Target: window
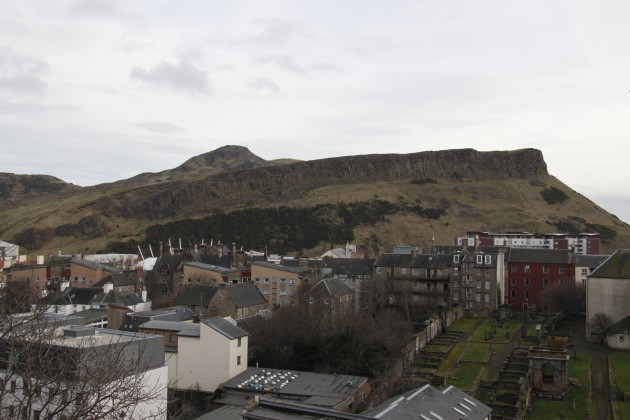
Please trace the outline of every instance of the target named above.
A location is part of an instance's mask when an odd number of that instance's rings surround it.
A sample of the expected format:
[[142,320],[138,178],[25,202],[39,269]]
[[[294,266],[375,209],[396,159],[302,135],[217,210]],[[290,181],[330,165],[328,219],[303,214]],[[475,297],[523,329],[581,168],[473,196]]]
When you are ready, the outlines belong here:
[[511,266],[511,272],[516,272],[516,266],[517,265],[513,264]]
[[588,271],[590,269],[586,268],[582,268],[581,271],[582,275],[585,276],[589,274]]
[[549,267],[545,265],[543,267],[543,273],[547,273],[545,274],[549,273]]
[[236,364],[240,366],[241,364],[241,356],[237,356],[237,362]]
[[296,280],[294,279],[290,279],[289,282],[290,285],[294,285],[296,284]]
[[453,254],[453,262],[455,263],[459,263],[460,256],[459,254],[455,254],[454,256]]
[[459,299],[459,293],[458,291],[454,291],[453,294],[453,299],[454,301],[458,301]]
[[490,302],[490,296],[489,294],[485,294],[484,299],[485,297],[485,302],[488,303]]
[[530,271],[530,265],[528,264],[526,264],[524,268],[524,271],[527,273],[531,272]]
[[241,337],[238,337],[237,340],[237,347],[241,347],[242,342],[241,341]]
[[476,275],[479,276],[481,276],[481,269],[478,268],[476,271]]
[[12,380],[10,383],[10,389],[13,394],[16,390],[17,385],[15,380]]
[[458,288],[459,286],[459,282],[458,280],[454,280],[453,285],[454,288]]
[[287,283],[287,279],[285,278],[281,278],[280,283],[282,285],[286,285]]
[[283,289],[281,289],[280,294],[281,296],[285,296],[287,295],[287,291]]
[[490,288],[490,281],[485,281],[485,290],[489,290]]
[[490,255],[486,255],[485,258],[485,264],[487,265],[491,264],[491,257]]
[[511,293],[511,297],[514,298],[516,297],[516,291],[512,290]]
[[548,279],[543,279],[543,287],[547,287],[548,285]]
[[401,274],[407,274],[407,268],[401,268]]
[[516,278],[512,277],[511,280],[511,285],[514,286],[516,285]]
[[459,269],[459,267],[453,267],[453,269],[454,275],[458,275]]
[[559,274],[564,274],[565,272],[565,267],[559,267]]
[[481,288],[481,281],[477,281],[476,284],[476,288],[479,289]]
[[312,297],[309,297],[309,303],[312,304],[316,301],[315,300],[314,297],[310,296]]
[[530,286],[530,280],[529,278],[525,278],[524,281],[525,286]]
[[171,334],[173,333],[169,334],[169,342],[171,343],[175,343],[175,334]]
[[529,291],[525,291],[525,298],[529,298],[530,296],[530,295]]
[[480,293],[476,293],[476,301],[479,302],[481,301],[481,295]]
[[618,341],[620,342],[624,342],[624,337],[623,335],[619,335],[618,337]]
[[485,277],[490,277],[490,270],[486,270],[485,273]]
[[269,290],[267,288],[263,288],[262,291],[263,295],[267,295],[269,294]]
[[255,283],[260,283],[260,278],[255,278]]
[[263,278],[263,283],[265,284],[269,284],[269,278]]
[[477,256],[476,260],[477,264],[482,264],[483,262],[483,255],[477,255]]

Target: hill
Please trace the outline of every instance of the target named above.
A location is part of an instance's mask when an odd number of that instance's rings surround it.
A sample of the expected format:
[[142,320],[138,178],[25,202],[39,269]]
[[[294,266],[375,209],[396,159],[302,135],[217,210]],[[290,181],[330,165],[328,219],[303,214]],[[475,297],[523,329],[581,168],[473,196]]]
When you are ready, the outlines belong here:
[[541,152],[534,149],[508,151],[480,152],[470,149],[342,157],[309,161],[265,161],[241,146],[227,146],[191,159],[176,168],[153,174],[146,173],[126,180],[82,188],[62,183],[59,190],[39,189],[20,195],[13,189],[11,199],[21,205],[1,210],[0,238],[17,243],[38,254],[57,252],[91,253],[101,251],[135,252],[138,245],[146,245],[180,238],[189,245],[212,239],[236,242],[239,247],[260,249],[267,247],[272,252],[318,254],[331,247],[351,240],[368,251],[397,244],[418,244],[426,249],[433,243],[450,244],[453,238],[470,230],[564,232],[601,232],[605,252],[630,245],[630,227],[549,174]]

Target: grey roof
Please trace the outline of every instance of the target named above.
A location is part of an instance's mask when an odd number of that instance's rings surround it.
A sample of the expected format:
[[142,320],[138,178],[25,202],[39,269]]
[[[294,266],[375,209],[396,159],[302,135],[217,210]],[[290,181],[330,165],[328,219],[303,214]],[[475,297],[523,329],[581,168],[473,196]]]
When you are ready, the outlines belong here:
[[528,248],[510,248],[508,260],[511,263],[531,263],[554,264],[570,264],[572,260],[572,252],[568,250],[544,249]]
[[160,272],[163,267],[167,267],[170,272],[175,271],[181,264],[184,260],[184,256],[181,254],[176,254],[172,255],[168,254],[164,254],[158,257],[152,270],[154,272]]
[[197,418],[194,420],[243,420],[243,406],[234,405],[224,405]]
[[71,261],[76,264],[90,269],[97,270],[103,270],[107,271],[111,273],[118,273],[122,272],[122,270],[107,264],[85,260],[75,260]]
[[178,321],[189,321],[195,319],[196,315],[190,308],[184,307],[173,307],[147,311],[134,312],[126,314],[126,317],[123,324],[124,329],[137,329],[137,327],[151,320]]
[[[482,256],[482,261],[481,266],[490,267],[497,267],[498,255],[499,254],[487,252],[470,252],[468,253],[464,253],[460,254],[460,263],[472,263],[477,264],[477,256]],[[490,256],[490,263],[486,265],[486,256]]]
[[610,278],[615,278],[630,279],[630,249],[619,249],[597,268],[589,277]]
[[107,294],[103,293],[99,294],[98,296],[94,297],[93,302],[115,304],[119,304],[125,306],[133,306],[144,302],[140,295],[136,293],[130,292],[118,292],[111,289]]
[[589,267],[594,269],[598,267],[608,259],[611,255],[595,255],[573,254],[573,262],[576,267]]
[[200,285],[189,285],[181,288],[174,301],[174,305],[201,306],[207,306],[220,288],[216,286]]
[[236,307],[240,308],[265,304],[268,303],[258,288],[252,282],[245,282],[247,283],[242,283],[226,285],[225,288],[232,298]]
[[200,337],[200,325],[197,323],[184,322],[166,321],[156,320],[152,320],[140,325],[140,328],[160,330],[171,331],[177,331],[179,336]]
[[69,265],[72,261],[72,256],[53,256],[48,259],[48,260],[45,265],[51,267],[49,266]]
[[324,408],[313,403],[320,397],[312,397],[309,401],[315,401],[310,405],[306,402],[300,403],[289,401],[274,399],[259,398],[259,403],[242,415],[245,419],[267,419],[280,420],[303,419],[317,420],[326,419],[360,420],[373,418],[357,414],[348,413],[329,408]]
[[96,286],[104,286],[105,284],[112,283],[114,287],[117,287],[131,285],[136,285],[136,281],[127,274],[123,272],[115,272],[117,273],[112,273],[102,279],[98,282],[93,285]]
[[342,296],[347,295],[353,295],[354,293],[353,289],[351,288],[340,279],[336,277],[334,278],[328,278],[320,280],[311,290],[310,289],[308,295],[315,290],[323,289],[332,297]]
[[70,287],[61,292],[56,292],[49,295],[42,299],[42,302],[52,305],[77,305],[75,304],[87,305],[91,304],[93,299],[97,296],[102,293],[102,288],[98,287]]
[[84,321],[84,325],[98,320],[103,318],[107,318],[108,314],[108,309],[92,308],[94,309],[88,309],[83,311],[75,312],[73,316],[82,318]]
[[[357,390],[357,386],[367,381],[367,377],[337,374],[324,374],[308,372],[289,371],[273,369],[266,369],[251,367],[240,374],[232,378],[224,383],[224,389],[232,391],[246,393],[275,393],[290,397],[291,400],[307,401],[308,399],[317,397],[317,401],[321,406],[334,407]],[[266,391],[267,387],[272,387],[272,391]],[[272,384],[273,380],[277,384]]]
[[447,419],[484,419],[490,415],[492,409],[464,392],[452,386],[441,391],[428,384],[422,387],[393,398],[363,414],[383,420],[401,420],[434,419],[438,418]]
[[275,270],[285,271],[298,274],[310,269],[309,267],[291,267],[283,265],[272,263],[261,261],[255,261],[250,264],[253,266],[260,266],[268,268],[277,269]]
[[239,271],[233,269],[227,268],[220,266],[213,265],[200,262],[187,262],[183,264],[185,265],[204,270],[218,272],[226,275],[231,272],[234,272]]
[[235,339],[241,337],[248,336],[249,334],[238,326],[222,317],[214,317],[212,318],[205,319],[201,321],[201,322],[230,339]]
[[414,268],[449,268],[452,258],[448,255],[420,254],[415,256],[410,254],[384,254],[375,261],[374,265],[377,267],[391,267]]
[[375,261],[374,259],[357,258],[332,258],[328,257],[323,259],[322,264],[322,268],[330,268],[333,275],[346,275],[352,277],[362,275],[372,275]]

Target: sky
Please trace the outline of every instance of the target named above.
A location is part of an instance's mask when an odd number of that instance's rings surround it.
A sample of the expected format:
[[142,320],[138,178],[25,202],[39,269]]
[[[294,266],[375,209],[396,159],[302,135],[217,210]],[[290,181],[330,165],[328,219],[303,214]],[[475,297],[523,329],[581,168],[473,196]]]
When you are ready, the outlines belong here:
[[430,150],[472,148],[481,151],[535,148],[542,150],[549,173],[623,220],[630,223],[630,190],[627,186],[627,162],[630,150],[630,2],[626,0],[595,1],[569,0],[478,1],[460,0],[340,0],[266,1],[223,0],[133,1],[103,0],[0,0],[0,172],[52,175],[77,185],[86,186],[128,178],[137,174],[172,169],[192,157],[229,145],[242,145],[263,159],[291,158],[305,160],[377,153],[413,153]]

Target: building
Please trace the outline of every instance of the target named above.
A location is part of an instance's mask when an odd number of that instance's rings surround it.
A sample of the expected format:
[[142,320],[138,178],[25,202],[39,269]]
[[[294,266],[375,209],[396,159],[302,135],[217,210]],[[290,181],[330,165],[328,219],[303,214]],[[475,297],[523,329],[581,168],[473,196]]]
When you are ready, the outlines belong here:
[[497,233],[476,231],[472,232],[467,232],[466,236],[455,238],[455,245],[460,246],[466,245],[470,247],[486,246],[484,247],[499,246],[514,248],[527,248],[546,249],[571,250],[575,253],[585,255],[595,255],[600,254],[600,238],[598,233],[539,233],[519,232]]
[[169,386],[178,390],[194,389],[203,392],[213,392],[224,382],[246,370],[248,357],[248,333],[238,327],[231,318],[213,317],[195,324],[179,322],[157,321],[150,321],[141,325],[139,331],[152,334],[158,334],[162,336],[166,347],[166,363],[169,368]]
[[606,331],[606,344],[608,348],[612,348],[622,350],[630,350],[630,315],[617,322],[610,327]]
[[363,252],[357,252],[357,248],[356,244],[347,243],[344,248],[334,248],[323,253],[320,257],[320,259],[329,258],[363,258]]
[[457,420],[463,419],[490,420],[492,409],[466,393],[454,387],[450,386],[443,390],[439,390],[428,384],[393,398],[361,415],[374,419],[386,420],[429,419]]
[[14,263],[18,261],[19,257],[19,246],[11,243],[0,240],[0,269],[6,268],[10,268]]
[[[1,396],[2,418],[62,418],[66,417],[89,418],[122,417],[133,419],[151,418],[166,419],[168,370],[164,363],[164,348],[162,338],[157,336],[78,326],[58,327],[51,324],[39,327],[51,332],[37,338],[19,337],[16,342],[10,335],[3,336],[0,361],[0,378],[4,386]],[[12,355],[17,350],[23,363],[18,366],[7,361],[14,359]]]
[[599,342],[603,339],[590,323],[597,314],[607,315],[614,325],[630,315],[630,306],[628,302],[630,298],[630,249],[619,249],[587,277],[586,286],[586,297],[587,301],[586,314],[586,336],[588,341]]
[[225,382],[219,391],[220,397],[214,401],[219,404],[232,405],[243,407],[249,402],[253,402],[257,395],[269,399],[273,398],[293,402],[298,402],[312,406],[332,409],[344,412],[352,412],[357,405],[366,401],[371,392],[371,387],[366,377],[337,374],[326,374],[251,367],[240,374]]
[[254,316],[260,313],[267,310],[267,302],[261,292],[253,283],[245,282],[246,283],[232,284],[221,286],[208,305],[208,316],[216,316],[231,317],[235,319],[239,319]]
[[575,280],[576,284],[586,285],[586,280],[588,276],[604,262],[611,256],[609,255],[589,255],[573,254],[573,260],[575,275]]
[[70,275],[68,279],[70,287],[90,287],[94,286],[106,277],[107,277],[113,274],[122,274],[122,269],[102,263],[79,259],[73,259],[70,268]]
[[235,284],[241,282],[241,271],[236,269],[227,268],[219,266],[198,262],[187,262],[183,264],[184,285],[207,285],[218,286],[224,284]]
[[337,277],[353,290],[354,296],[354,300],[356,309],[364,309],[367,304],[363,301],[364,297],[363,291],[366,284],[372,278],[374,269],[374,259],[356,258],[324,258],[320,269],[321,277],[326,278]]
[[306,292],[306,296],[310,307],[317,307],[317,313],[329,318],[334,323],[336,318],[344,314],[354,311],[354,294],[353,290],[338,278],[325,278],[316,283],[311,289]]
[[[140,326],[146,322],[155,320],[181,322],[187,322],[191,323],[199,317],[191,309],[184,307],[171,307],[161,309],[137,312],[130,312],[126,311],[124,319],[122,320],[120,328],[126,331],[137,331]],[[108,320],[111,321],[111,315]]]
[[309,283],[311,278],[308,277],[308,268],[296,267],[290,267],[283,265],[266,262],[253,262],[251,265],[251,271],[252,279],[255,285],[260,291],[267,302],[268,308],[271,309],[275,306],[282,306],[292,304],[297,304],[299,300],[298,292],[303,283]]
[[513,305],[514,310],[526,312],[530,311],[553,312],[558,312],[559,308],[551,307],[545,298],[545,292],[562,285],[575,283],[575,269],[572,251],[553,249],[511,248],[508,257],[508,275],[509,281],[507,287],[508,294],[507,303]]

